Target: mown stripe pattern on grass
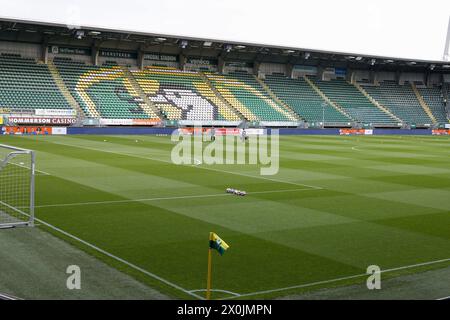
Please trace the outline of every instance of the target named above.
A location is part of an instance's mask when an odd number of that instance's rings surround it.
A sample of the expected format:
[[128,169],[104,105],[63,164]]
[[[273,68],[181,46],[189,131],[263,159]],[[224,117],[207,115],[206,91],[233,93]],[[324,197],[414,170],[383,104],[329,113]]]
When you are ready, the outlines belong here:
[[[191,290],[205,287],[206,240],[210,231],[216,232],[233,244],[233,251],[221,259],[214,259],[214,288],[245,294],[310,283],[364,273],[368,265],[376,264],[385,269],[448,258],[450,250],[450,186],[449,139],[445,137],[386,136],[360,137],[314,136],[281,136],[280,171],[275,177],[261,178],[258,166],[233,165],[208,167],[202,164],[197,166],[176,166],[170,163],[170,152],[173,144],[168,137],[142,136],[87,136],[5,137],[0,138],[3,143],[37,150],[37,167],[51,175],[37,177],[37,217],[140,267]],[[196,197],[224,192],[228,186],[250,192],[247,197]],[[57,206],[62,203],[81,203],[99,202],[91,206]],[[292,190],[294,185],[307,190],[284,192],[267,192],[273,190]],[[128,201],[149,198],[162,199],[153,201]]]

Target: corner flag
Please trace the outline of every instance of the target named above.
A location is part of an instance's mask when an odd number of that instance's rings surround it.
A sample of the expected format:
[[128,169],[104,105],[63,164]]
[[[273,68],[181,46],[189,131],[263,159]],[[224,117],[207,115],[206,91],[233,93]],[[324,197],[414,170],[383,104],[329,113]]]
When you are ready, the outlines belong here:
[[209,239],[208,260],[207,286],[206,295],[206,299],[210,301],[211,293],[211,289],[212,267],[212,251],[213,249],[218,251],[220,255],[224,255],[223,254],[229,247],[229,245],[224,241],[216,234],[214,232],[210,232]]
[[218,251],[220,255],[223,255],[225,252],[229,247],[229,245],[224,241],[216,234],[212,232],[210,232],[209,247]]

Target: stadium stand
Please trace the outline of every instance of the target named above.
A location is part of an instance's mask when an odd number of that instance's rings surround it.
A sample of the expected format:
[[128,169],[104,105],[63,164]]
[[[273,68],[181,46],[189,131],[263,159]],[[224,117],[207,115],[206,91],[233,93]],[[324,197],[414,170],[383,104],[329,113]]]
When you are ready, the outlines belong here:
[[132,86],[129,79],[126,76],[123,68],[109,63],[100,67],[90,65],[67,58],[55,58],[53,62],[56,66],[64,82],[73,96],[88,116],[115,119],[156,119],[160,118],[156,114],[139,96]]
[[6,108],[14,112],[34,112],[35,109],[67,109],[74,110],[59,90],[51,75],[47,65],[38,63],[33,59],[27,58],[23,58],[19,55],[13,54],[1,54],[0,59],[0,108]]
[[173,67],[161,66],[149,66],[141,70],[132,70],[112,60],[105,60],[102,66],[94,66],[68,58],[55,57],[48,65],[14,53],[1,53],[0,58],[0,108],[14,112],[32,112],[36,109],[51,109],[74,110],[88,117],[112,119],[145,119],[192,120],[209,121],[213,120],[236,121],[243,119],[251,121],[296,121],[302,119],[309,123],[319,123],[323,121],[329,125],[347,125],[354,121],[380,126],[397,126],[400,121],[407,123],[419,125],[449,122],[442,89],[437,84],[427,88],[422,84],[407,83],[400,85],[389,79],[374,85],[367,80],[352,84],[341,78],[325,81],[310,75],[293,79],[281,74],[266,75],[264,80],[246,72],[236,71],[226,74],[207,72],[183,71]]
[[265,81],[269,87],[282,101],[288,105],[298,114],[304,119],[309,122],[322,122],[324,119],[326,123],[333,123],[338,124],[347,123],[352,120],[324,101],[303,78],[291,79],[281,75],[267,75]]
[[134,70],[130,71],[145,93],[149,98],[160,110],[165,117],[170,120],[219,120],[238,121],[240,119],[236,112],[221,100],[211,89],[202,77],[200,73],[191,71],[182,71],[168,67],[147,67],[142,71]]
[[254,76],[246,73],[238,72],[234,72],[226,75],[207,73],[206,75],[212,84],[228,103],[241,113],[247,120],[254,121],[260,120],[265,121],[296,121],[297,119],[287,110],[282,106],[271,99],[269,95],[255,78]]
[[423,99],[430,109],[435,118],[437,122],[442,123],[448,123],[448,121],[443,99],[442,93],[440,88],[434,86],[429,88],[417,88]]
[[386,125],[387,126],[395,126],[397,123],[396,119],[378,108],[353,85],[342,79],[336,79],[328,81],[322,81],[314,77],[311,77],[313,81],[325,95],[335,102],[349,114],[354,119],[362,123],[369,123],[380,126]]
[[420,104],[410,84],[400,85],[394,81],[388,80],[386,81],[380,82],[378,86],[365,86],[362,84],[369,95],[370,95],[382,105],[387,108],[398,117],[407,123],[416,124],[430,124],[432,121]]

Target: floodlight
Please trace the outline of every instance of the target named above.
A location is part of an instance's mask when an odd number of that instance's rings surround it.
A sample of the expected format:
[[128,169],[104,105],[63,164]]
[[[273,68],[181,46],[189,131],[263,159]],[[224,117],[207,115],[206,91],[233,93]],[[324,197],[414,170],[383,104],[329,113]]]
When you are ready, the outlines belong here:
[[180,44],[180,46],[183,50],[184,49],[187,47],[188,43],[188,41],[186,40],[182,40]]

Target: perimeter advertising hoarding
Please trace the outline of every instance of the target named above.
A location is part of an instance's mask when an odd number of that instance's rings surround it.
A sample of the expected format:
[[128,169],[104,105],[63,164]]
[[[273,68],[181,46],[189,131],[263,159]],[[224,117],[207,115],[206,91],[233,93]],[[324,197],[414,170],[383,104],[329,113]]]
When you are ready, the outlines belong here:
[[340,135],[373,135],[373,130],[371,129],[340,129],[339,131]]
[[75,124],[77,120],[74,118],[64,117],[66,118],[60,117],[27,117],[11,116],[13,117],[8,117],[8,123],[11,124],[22,125],[20,124],[31,125],[35,124],[42,125],[68,125]]
[[140,126],[153,126],[158,125],[162,122],[161,121],[160,119],[100,119],[99,124],[102,125],[107,125],[128,126],[135,126],[133,125]]
[[432,130],[432,135],[450,135],[450,130],[446,129],[436,129]]
[[[212,129],[213,128],[181,128],[177,130],[180,135],[206,134],[210,134]],[[242,131],[242,129],[238,128],[215,128],[214,131],[215,131],[215,135],[219,136],[222,135],[241,135]],[[262,135],[266,134],[265,129],[257,128],[248,128],[250,129],[245,129],[246,134],[249,135]]]
[[[209,134],[211,130],[211,128],[179,128],[178,130],[178,134],[180,135]],[[215,131],[215,135],[240,135],[241,131],[241,129],[237,128],[216,128]]]

